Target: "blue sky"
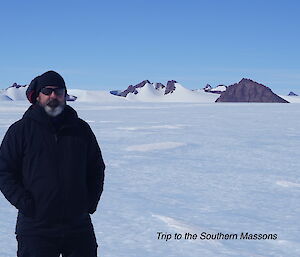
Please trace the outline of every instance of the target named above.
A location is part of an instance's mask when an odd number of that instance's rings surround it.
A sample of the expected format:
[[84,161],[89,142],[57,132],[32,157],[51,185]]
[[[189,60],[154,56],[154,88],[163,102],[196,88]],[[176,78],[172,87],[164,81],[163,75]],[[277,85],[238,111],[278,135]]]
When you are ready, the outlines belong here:
[[242,77],[250,78],[266,85],[278,93],[287,93],[292,90],[300,94],[300,37],[299,33],[300,23],[300,2],[289,0],[282,1],[212,0],[208,1],[170,0],[86,1],[12,1],[2,2],[0,12],[1,53],[0,58],[0,88],[4,88],[14,83],[27,84],[36,76],[48,70],[52,69],[62,74],[69,88],[75,88],[101,90],[124,89],[130,84],[134,85],[145,79],[155,82],[165,83],[169,80],[176,80],[189,89],[202,88],[208,83],[214,86],[221,84],[229,85],[238,82]]

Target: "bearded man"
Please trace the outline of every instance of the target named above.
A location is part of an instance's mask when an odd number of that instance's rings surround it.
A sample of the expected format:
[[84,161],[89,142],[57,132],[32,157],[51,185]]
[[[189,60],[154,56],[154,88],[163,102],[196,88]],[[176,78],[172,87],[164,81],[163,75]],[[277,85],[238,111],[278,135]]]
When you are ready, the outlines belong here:
[[28,100],[32,103],[21,119],[10,126],[3,139],[0,150],[0,189],[8,201],[18,209],[18,214],[16,228],[16,236],[18,244],[17,257],[57,257],[61,255],[65,257],[97,257],[97,243],[90,215],[95,212],[103,189],[104,174],[105,166],[96,138],[88,124],[77,116],[76,111],[66,104],[67,91],[64,79],[57,72],[49,71],[32,80],[26,92]]

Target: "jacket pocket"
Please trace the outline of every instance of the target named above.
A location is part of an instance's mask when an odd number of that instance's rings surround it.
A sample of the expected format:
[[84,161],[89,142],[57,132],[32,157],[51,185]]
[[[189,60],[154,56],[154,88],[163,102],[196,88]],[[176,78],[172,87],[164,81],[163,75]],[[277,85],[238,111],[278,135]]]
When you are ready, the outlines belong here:
[[28,191],[26,191],[23,198],[21,199],[18,208],[19,206],[19,210],[24,216],[28,217],[33,218],[35,213],[35,206],[34,201],[31,195]]

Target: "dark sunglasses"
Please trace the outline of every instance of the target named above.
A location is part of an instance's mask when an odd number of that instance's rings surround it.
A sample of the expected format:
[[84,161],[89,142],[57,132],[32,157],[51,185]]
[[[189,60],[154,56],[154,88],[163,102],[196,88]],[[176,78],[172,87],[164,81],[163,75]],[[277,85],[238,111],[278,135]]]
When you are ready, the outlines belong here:
[[65,94],[65,89],[63,88],[49,88],[46,87],[42,88],[40,92],[44,94],[45,95],[51,95],[53,91],[57,96],[61,96]]

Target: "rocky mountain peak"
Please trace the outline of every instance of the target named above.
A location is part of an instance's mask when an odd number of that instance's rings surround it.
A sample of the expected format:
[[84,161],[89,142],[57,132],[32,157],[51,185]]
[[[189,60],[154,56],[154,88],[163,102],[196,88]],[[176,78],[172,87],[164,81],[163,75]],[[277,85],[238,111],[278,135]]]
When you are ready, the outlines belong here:
[[205,84],[207,85],[203,88],[204,91],[209,92],[212,88],[213,87],[209,84]]
[[161,83],[155,83],[155,89],[159,90],[157,89],[161,89],[166,88],[164,87],[166,86]]
[[238,83],[238,84],[242,83],[241,84],[249,83],[253,82],[251,83],[256,83],[252,80],[247,78],[242,78]]
[[152,83],[148,80],[145,80],[139,83],[134,86],[133,85],[129,85],[127,89],[118,94],[120,96],[126,97],[128,93],[132,93],[136,94],[139,92],[135,89],[137,88],[141,88],[144,87],[147,83],[151,84]]
[[25,87],[28,85],[20,85],[16,83],[13,83],[12,85],[5,89],[12,88],[16,88]]
[[272,90],[264,85],[249,79],[243,78],[240,82],[227,87],[226,91],[222,93],[220,97],[215,101],[217,102],[275,102],[286,103],[288,102],[271,91]]
[[148,80],[145,80],[139,83],[134,86],[136,88],[140,88],[144,86],[148,83],[150,84],[152,83]]
[[166,87],[164,95],[165,93],[165,95],[171,93],[173,93],[174,92],[176,88],[175,83],[177,83],[177,81],[173,80],[169,81],[168,80]]
[[299,96],[297,94],[291,91],[288,95],[289,96]]

